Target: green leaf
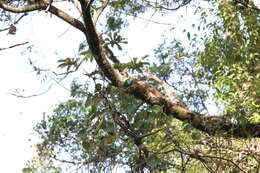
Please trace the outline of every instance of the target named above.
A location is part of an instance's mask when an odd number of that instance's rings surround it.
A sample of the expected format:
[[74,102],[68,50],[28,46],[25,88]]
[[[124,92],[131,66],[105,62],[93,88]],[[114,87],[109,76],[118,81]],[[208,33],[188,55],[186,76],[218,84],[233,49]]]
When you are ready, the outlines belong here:
[[90,141],[86,139],[86,140],[83,141],[82,146],[86,152],[90,152],[89,151],[91,148],[91,141]]
[[116,136],[112,135],[108,136],[107,136],[102,140],[104,140],[106,144],[110,144],[114,142],[116,140]]
[[200,140],[201,138],[201,133],[199,132],[192,132],[191,136],[192,138],[192,139],[196,140]]
[[33,168],[23,168],[22,171],[24,173],[35,173],[35,169]]
[[190,36],[191,38],[190,33],[190,32],[187,32],[187,36],[190,41]]
[[157,105],[154,105],[152,108],[153,112],[157,114],[161,112],[162,110],[161,106]]
[[102,85],[98,83],[95,85],[95,91],[97,92],[101,90],[102,89]]

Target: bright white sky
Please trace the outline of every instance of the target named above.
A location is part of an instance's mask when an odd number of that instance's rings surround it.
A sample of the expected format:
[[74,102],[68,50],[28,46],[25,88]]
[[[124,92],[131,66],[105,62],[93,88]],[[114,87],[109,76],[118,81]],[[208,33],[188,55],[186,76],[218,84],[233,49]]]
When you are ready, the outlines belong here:
[[[57,85],[47,93],[41,96],[26,99],[18,98],[9,94],[13,90],[17,88],[22,88],[28,90],[31,94],[35,94],[40,89],[47,86],[41,84],[35,75],[27,60],[28,56],[35,60],[35,56],[39,57],[39,64],[46,66],[56,67],[57,56],[54,52],[58,52],[59,57],[72,57],[77,53],[78,45],[84,38],[83,34],[71,27],[63,36],[59,37],[69,26],[62,21],[54,17],[50,20],[45,18],[46,14],[42,13],[33,17],[28,17],[24,19],[19,27],[16,35],[12,36],[8,35],[4,32],[0,33],[0,48],[27,41],[31,44],[36,44],[37,48],[38,54],[28,54],[24,56],[20,54],[25,49],[27,45],[3,51],[0,51],[0,77],[1,81],[0,90],[0,151],[0,172],[7,173],[19,173],[24,168],[27,161],[33,156],[34,150],[31,146],[37,142],[37,138],[33,132],[32,128],[42,117],[42,112],[49,112],[55,104],[69,97],[69,92]],[[128,36],[129,47],[129,55],[133,57],[146,55],[151,53],[158,43],[161,43],[160,37],[164,32],[166,25],[161,25],[150,23],[146,26],[147,22],[143,23],[143,20],[138,20],[131,24],[126,34]],[[172,14],[169,18],[159,18],[157,21],[168,23],[175,23],[177,20],[177,15]],[[177,12],[191,16],[193,15],[184,8]],[[186,23],[182,23],[182,26],[177,26],[183,28],[189,21]],[[69,79],[63,85],[68,86]]]

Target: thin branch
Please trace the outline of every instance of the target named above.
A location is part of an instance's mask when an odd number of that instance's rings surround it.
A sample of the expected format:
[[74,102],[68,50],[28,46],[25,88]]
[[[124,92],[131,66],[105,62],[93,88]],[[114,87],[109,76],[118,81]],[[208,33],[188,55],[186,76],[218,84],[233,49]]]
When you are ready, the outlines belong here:
[[0,48],[0,52],[1,51],[13,48],[19,46],[24,45],[30,42],[27,41],[26,42],[17,44],[4,48]]
[[253,4],[247,3],[245,3],[249,1],[243,2],[245,1],[235,0],[235,2],[240,4],[248,8],[258,11],[260,11],[260,8]]
[[107,6],[109,2],[109,0],[105,0],[102,4],[102,5],[98,11],[97,11],[96,15],[93,20],[94,25],[96,25],[97,22],[100,16],[104,10]]
[[[17,24],[23,17],[27,16],[27,13],[25,13],[21,15],[17,20],[13,22],[13,24]],[[2,32],[10,29],[10,27],[6,27],[8,28],[0,29],[0,32]]]
[[167,95],[171,100],[171,101],[177,103],[181,101],[175,96],[173,91],[165,84],[167,83],[165,83],[155,75],[154,74],[150,74],[146,77],[148,77],[148,79],[152,79],[158,82],[160,85],[165,91]]
[[[70,89],[61,84],[61,83],[68,75],[63,76],[63,77],[58,80],[54,79],[56,78],[51,77],[51,75],[47,73],[48,76],[58,85],[64,89],[70,92]],[[53,73],[54,73],[54,72],[53,71]]]
[[192,158],[199,160],[203,163],[204,163],[208,162],[204,159],[203,158],[219,159],[229,162],[240,170],[241,172],[246,173],[243,169],[239,167],[236,163],[229,159],[222,157],[208,155],[204,155],[200,154],[199,153],[195,151],[192,153],[184,151],[183,150],[174,148],[175,149],[173,149],[166,151],[162,152],[154,151],[150,151],[149,149],[149,152],[157,154],[165,154],[173,152],[177,152],[181,153],[185,155],[189,155]]
[[72,161],[56,158],[58,157],[54,156],[52,158],[57,161],[63,163],[67,163],[75,165],[79,165],[81,163],[79,162]]
[[28,15],[29,14],[25,13],[21,15],[14,23],[15,24],[16,24],[24,17]]
[[172,23],[159,22],[154,20],[151,19],[153,18],[146,19],[148,18],[138,17],[139,16],[135,17],[138,18],[147,22],[151,22],[156,24],[165,25],[172,25]]
[[127,121],[124,120],[125,123],[124,123],[120,120],[120,116],[121,117],[119,112],[115,110],[115,109],[110,103],[106,96],[103,93],[103,97],[106,101],[106,105],[107,104],[109,108],[112,113],[112,114],[114,121],[126,134],[127,135],[135,139],[138,138],[138,135],[132,130],[127,122]]
[[170,127],[163,127],[165,128],[161,128],[153,132],[139,136],[137,137],[140,138],[144,138],[149,136],[154,135],[159,132],[168,128]]
[[176,4],[176,7],[170,8],[163,5],[163,2],[165,1],[161,1],[158,5],[158,2],[156,2],[153,4],[152,5],[149,1],[145,0],[145,3],[146,1],[148,5],[156,9],[160,9],[172,11],[177,10],[182,7],[190,3],[192,1],[190,0],[178,0],[174,2],[172,2]]
[[26,96],[22,94],[21,93],[18,89],[14,90],[16,91],[12,93],[6,93],[12,95],[16,97],[23,98],[28,98],[40,96],[46,93],[51,90],[51,89],[54,84],[51,84],[46,90],[40,93],[29,95]]
[[76,7],[80,14],[82,14],[81,5],[79,1],[80,0],[72,0],[75,7]]
[[11,93],[6,93],[20,98],[28,98],[40,96],[50,91],[52,87],[56,84],[68,91],[69,91],[71,90],[67,88],[60,83],[67,77],[67,75],[63,77],[58,80],[52,77],[51,76],[48,72],[47,74],[49,78],[50,76],[50,79],[54,81],[54,83],[50,84],[47,89],[39,93],[29,95],[25,95],[21,93],[18,89],[15,89],[15,91]]
[[[196,77],[195,76],[193,70],[192,71],[187,67],[183,61],[180,62],[182,63],[184,68],[186,68],[186,69],[191,76],[195,84],[195,86],[198,90],[200,88]],[[203,100],[203,97],[199,94],[193,94],[200,98],[200,101],[202,106],[207,112],[208,115],[209,113],[209,111]]]

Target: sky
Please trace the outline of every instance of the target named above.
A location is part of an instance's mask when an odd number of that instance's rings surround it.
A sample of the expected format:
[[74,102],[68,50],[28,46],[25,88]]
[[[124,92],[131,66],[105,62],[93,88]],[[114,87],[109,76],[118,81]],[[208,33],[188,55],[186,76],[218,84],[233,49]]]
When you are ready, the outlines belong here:
[[[16,88],[25,89],[30,94],[36,94],[42,91],[42,88],[46,88],[46,86],[38,80],[31,66],[29,66],[28,55],[21,55],[27,46],[27,45],[3,51],[0,51],[0,57],[1,61],[0,68],[0,76],[1,80],[0,91],[0,103],[1,107],[0,114],[0,164],[1,162],[0,172],[20,173],[26,162],[33,156],[34,149],[31,147],[36,143],[37,139],[32,130],[33,126],[41,119],[43,112],[50,111],[52,107],[60,101],[68,97],[68,92],[60,87],[56,86],[52,88],[49,92],[41,96],[28,98],[27,99],[15,97],[9,94]],[[1,33],[0,38],[0,47],[7,47],[14,44],[29,41],[29,44],[37,42],[37,45],[41,51],[40,58],[47,62],[52,60],[56,48],[58,44],[62,44],[64,40],[74,39],[76,43],[75,46],[79,41],[68,34],[71,38],[53,39],[62,31],[51,30],[51,27],[46,27],[38,22],[37,19],[31,19],[29,18],[22,21],[24,26],[19,27],[16,35],[12,36]],[[73,48],[70,46],[65,44],[61,46],[66,50],[63,55],[73,55]],[[58,26],[64,29],[64,25],[60,22],[59,24],[51,23],[54,26]],[[51,22],[44,21],[46,25]],[[76,33],[71,35],[79,37]],[[40,19],[43,23],[44,18]],[[32,25],[34,22],[39,24]]]
[[[28,91],[27,94],[36,94],[46,89],[46,84],[41,82],[35,74],[32,68],[29,64],[28,58],[32,59],[37,64],[47,68],[57,68],[56,62],[60,58],[73,57],[76,55],[79,44],[85,37],[78,31],[57,18],[53,17],[49,19],[47,13],[41,13],[33,16],[29,16],[22,20],[18,28],[16,35],[9,35],[5,32],[0,33],[0,48],[7,47],[21,42],[30,41],[27,45],[22,46],[2,51],[0,51],[0,77],[1,81],[0,90],[0,154],[0,172],[13,173],[19,173],[24,168],[27,161],[34,156],[35,152],[33,147],[38,141],[37,137],[33,131],[34,125],[41,120],[43,112],[50,112],[55,105],[69,97],[69,92],[65,89],[58,85],[53,86],[50,91],[40,96],[25,98],[21,98],[11,95],[12,91],[18,88]],[[128,36],[128,44],[127,48],[129,57],[142,56],[150,54],[157,44],[161,42],[161,36],[169,26],[165,25],[160,25],[150,22],[148,23],[141,19],[135,19],[131,24],[124,34]],[[165,23],[176,23],[177,15],[174,13],[167,18],[155,17],[153,20]],[[37,53],[30,53],[22,54],[26,49],[26,47],[33,44],[36,46]],[[177,13],[182,14],[193,15],[185,7]],[[70,78],[62,83],[65,87],[69,87]],[[188,20],[181,25],[184,27],[190,22]],[[144,18],[149,18],[149,16],[144,16]]]

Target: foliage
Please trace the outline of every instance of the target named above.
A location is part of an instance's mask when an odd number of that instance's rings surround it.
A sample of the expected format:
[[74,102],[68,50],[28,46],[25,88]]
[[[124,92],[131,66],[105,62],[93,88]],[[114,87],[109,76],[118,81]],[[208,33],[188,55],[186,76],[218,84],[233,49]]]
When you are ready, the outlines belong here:
[[[56,161],[69,164],[66,168],[70,170],[76,169],[80,165],[80,170],[88,169],[105,172],[108,172],[117,166],[126,168],[125,169],[139,172],[144,158],[140,157],[136,141],[133,141],[133,137],[129,136],[125,127],[127,127],[133,130],[134,135],[148,135],[141,141],[150,152],[145,161],[146,170],[158,172],[160,171],[189,172],[196,170],[200,172],[214,171],[215,169],[239,171],[239,166],[235,163],[252,166],[242,168],[253,171],[257,169],[257,159],[260,152],[258,144],[260,140],[253,140],[250,145],[245,141],[225,139],[218,137],[211,137],[194,129],[189,125],[179,121],[175,120],[161,112],[161,108],[157,106],[152,107],[141,102],[132,97],[125,94],[122,89],[109,86],[102,88],[97,84],[95,93],[89,93],[85,90],[77,90],[72,99],[57,105],[52,114],[47,116],[37,125],[35,129],[39,134],[43,142],[37,146],[39,155],[42,160],[53,158]],[[82,84],[73,83],[72,88],[79,88]],[[115,122],[120,122],[124,126],[118,126]],[[249,151],[246,147],[251,147]],[[250,150],[255,152],[250,154]],[[228,152],[231,148],[232,152]]]
[[202,73],[211,83],[211,87],[215,89],[215,98],[223,104],[225,108],[224,111],[226,115],[234,118],[238,121],[252,121],[255,123],[260,123],[256,121],[256,117],[259,117],[259,87],[260,82],[259,77],[260,40],[259,37],[260,31],[259,12],[239,6],[234,6],[233,2],[223,2],[218,5],[219,13],[216,15],[219,16],[220,23],[210,23],[208,28],[212,30],[213,36],[209,39],[205,40],[205,50],[199,54],[199,63],[204,69]]

